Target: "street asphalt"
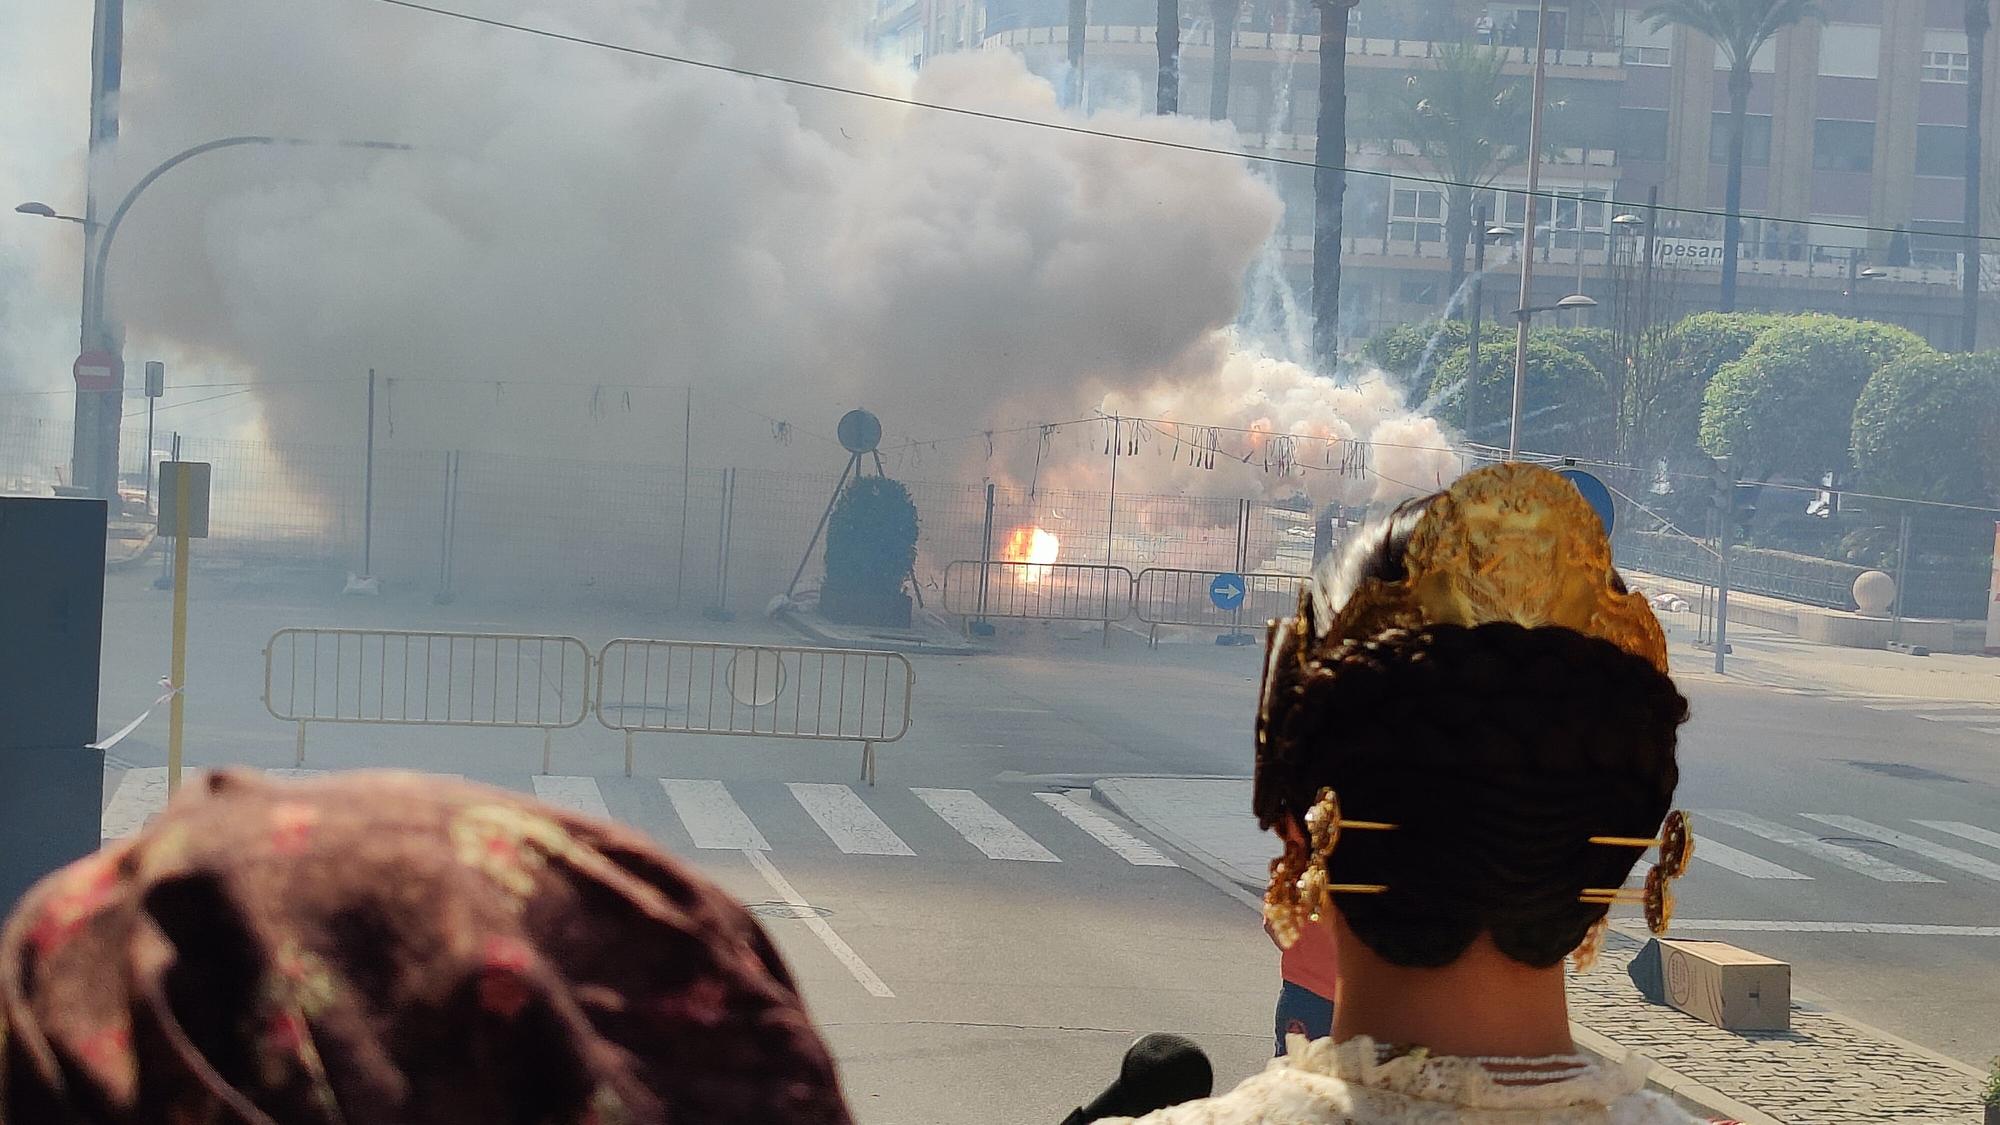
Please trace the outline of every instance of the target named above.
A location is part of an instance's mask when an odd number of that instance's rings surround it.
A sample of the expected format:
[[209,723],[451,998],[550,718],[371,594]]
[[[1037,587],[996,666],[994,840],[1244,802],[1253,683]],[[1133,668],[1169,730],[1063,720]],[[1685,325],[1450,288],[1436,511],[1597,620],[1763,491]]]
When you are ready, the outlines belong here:
[[[621,736],[591,720],[552,736],[552,769],[541,777],[542,734],[532,731],[319,725],[307,731],[306,769],[395,767],[461,775],[620,819],[645,831],[757,909],[791,961],[836,1052],[863,1122],[1053,1122],[1109,1080],[1129,1040],[1152,1029],[1190,1033],[1210,1051],[1225,1086],[1254,1071],[1268,1054],[1277,960],[1238,884],[1089,797],[1101,778],[1246,778],[1258,651],[1214,646],[1206,633],[1149,649],[1141,636],[1030,625],[1003,628],[993,655],[916,658],[915,723],[905,740],[882,747],[877,785],[860,782],[857,746],[759,739],[640,735],[628,779]],[[1978,1064],[2000,1048],[2000,767],[2000,709],[1984,703],[1748,684],[1694,670],[1705,655],[1675,645],[1695,714],[1684,741],[1680,804],[1695,812],[1698,865],[1682,884],[1676,933],[1723,939],[1794,962],[1796,991],[1939,1052]],[[190,766],[294,767],[295,728],[270,716],[261,699],[264,642],[280,627],[418,628],[576,635],[594,647],[616,636],[798,643],[766,621],[722,624],[643,606],[491,604],[470,595],[448,607],[394,588],[375,599],[340,598],[340,576],[311,570],[204,564],[196,558],[186,710]],[[168,658],[168,595],[150,588],[151,571],[114,574],[108,584],[101,731],[115,731],[153,702]],[[106,776],[106,835],[127,833],[158,807],[166,740],[164,707],[113,750]],[[1240,809],[1199,810],[1244,841]]]

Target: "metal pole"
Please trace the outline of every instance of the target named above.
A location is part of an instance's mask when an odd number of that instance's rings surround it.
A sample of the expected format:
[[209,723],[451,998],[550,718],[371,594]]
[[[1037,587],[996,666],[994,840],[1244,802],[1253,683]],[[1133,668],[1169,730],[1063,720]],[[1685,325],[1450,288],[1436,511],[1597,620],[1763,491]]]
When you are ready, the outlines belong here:
[[1474,418],[1474,399],[1480,376],[1480,349],[1483,313],[1483,279],[1487,241],[1486,234],[1487,219],[1485,204],[1474,205],[1474,274],[1471,295],[1471,307],[1469,324],[1467,380],[1462,392],[1463,426],[1469,438]]
[[149,393],[147,397],[147,433],[145,453],[145,501],[148,512],[153,509],[153,484],[154,470],[152,454],[154,438],[156,398]]
[[1526,200],[1526,218],[1522,247],[1515,355],[1515,368],[1510,415],[1508,457],[1510,461],[1518,457],[1520,421],[1523,402],[1530,316],[1526,311],[1531,305],[1532,275],[1538,207],[1539,176],[1542,135],[1548,16],[1548,0],[1540,0],[1532,94],[1528,181]]
[[1068,68],[1066,96],[1063,102],[1067,108],[1078,109],[1084,105],[1084,86],[1085,40],[1087,32],[1087,0],[1069,0],[1067,40],[1067,54]]
[[1575,247],[1577,271],[1575,292],[1582,293],[1584,284],[1584,239],[1583,196],[1580,189],[1575,198]]
[[988,602],[997,485],[988,481],[985,490],[985,501],[979,595],[979,621],[985,624]]
[[363,544],[361,577],[372,577],[372,498],[374,478],[376,372],[371,368],[368,373],[366,438],[364,476]]
[[[105,322],[101,271],[95,268],[98,246],[105,232],[98,220],[97,198],[93,182],[103,149],[116,142],[118,134],[118,97],[122,73],[123,0],[96,0],[93,21],[88,156],[85,167],[84,248],[80,328],[80,351],[111,349],[114,334]],[[116,459],[117,426],[122,412],[122,390],[76,392],[70,483],[110,502],[111,517],[117,518]],[[104,475],[106,440],[111,441],[109,477]]]
[[1718,674],[1725,673],[1725,662],[1728,651],[1728,604],[1730,588],[1730,564],[1732,525],[1735,513],[1734,506],[1735,473],[1731,471],[1726,482],[1728,506],[1719,510],[1717,541],[1718,558],[1715,615],[1713,671]]
[[187,597],[189,562],[189,474],[184,468],[176,473],[176,512],[171,662],[171,687],[169,741],[167,759],[167,782],[169,795],[177,791],[181,782],[186,659]]
[[[1115,498],[1118,461],[1122,451],[1122,420],[1113,415],[1114,428],[1108,499],[1107,530],[1107,550],[1106,567],[1115,565]],[[1109,585],[1109,573],[1106,578],[1106,619],[1103,632],[1103,646],[1108,648],[1111,628],[1108,609]]]
[[[174,580],[172,576],[173,558],[176,553],[171,537],[163,554],[161,575],[153,581],[154,588],[164,590],[173,588]],[[172,435],[171,444],[171,458],[175,461],[180,461],[181,445],[180,436],[177,432]]]
[[1912,518],[1906,510],[1900,517],[1899,542],[1895,580],[1896,588],[1892,634],[1892,640],[1900,641],[1907,591],[1908,561],[1912,527]]
[[686,392],[684,419],[684,447],[682,497],[677,553],[675,595],[674,605],[677,610],[681,607],[684,584],[684,568],[691,471],[692,389],[691,383]]
[[1641,306],[1642,324],[1651,325],[1654,314],[1651,303],[1651,296],[1654,262],[1654,240],[1658,223],[1659,187],[1655,185],[1649,188],[1644,249],[1645,260],[1641,277]]

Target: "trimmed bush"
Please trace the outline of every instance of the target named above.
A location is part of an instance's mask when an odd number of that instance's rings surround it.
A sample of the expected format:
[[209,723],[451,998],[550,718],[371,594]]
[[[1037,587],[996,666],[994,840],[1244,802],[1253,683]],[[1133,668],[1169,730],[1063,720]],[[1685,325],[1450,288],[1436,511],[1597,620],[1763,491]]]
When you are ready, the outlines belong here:
[[1929,345],[1908,330],[1892,325],[1818,315],[1791,317],[1762,333],[1742,357],[1721,367],[1703,394],[1701,441],[1707,452],[1732,456],[1745,479],[1759,480],[1786,473],[1813,480],[1827,470],[1844,470],[1849,466],[1852,422],[1856,402],[1869,378],[1882,367],[1905,357],[1930,353]]
[[[1590,456],[1604,451],[1612,431],[1611,405],[1604,376],[1589,360],[1538,335],[1529,337],[1520,442],[1522,450]],[[1468,384],[1469,355],[1462,347],[1437,363],[1428,393],[1442,414],[1469,419],[1465,435],[1474,442],[1503,447],[1507,444],[1515,360],[1510,340],[1503,347],[1482,346],[1478,379]],[[1460,396],[1472,394],[1469,412]]]
[[1742,357],[1762,333],[1788,319],[1774,314],[1703,312],[1686,317],[1667,332],[1660,344],[1666,366],[1666,383],[1656,395],[1645,427],[1651,450],[1668,454],[1699,449],[1703,395],[1720,368]]
[[1990,506],[2000,491],[2000,351],[1969,355],[1927,354],[1912,356],[1883,367],[1867,381],[1852,414],[1852,436],[1857,465],[1867,492],[1915,499]]

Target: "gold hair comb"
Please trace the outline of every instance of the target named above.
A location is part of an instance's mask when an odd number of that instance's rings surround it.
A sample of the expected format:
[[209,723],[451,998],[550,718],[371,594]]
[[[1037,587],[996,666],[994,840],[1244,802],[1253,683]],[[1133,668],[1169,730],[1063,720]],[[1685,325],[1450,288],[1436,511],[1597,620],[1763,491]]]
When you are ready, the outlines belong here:
[[1431,624],[1475,625],[1506,620],[1528,627],[1557,626],[1602,639],[1667,671],[1665,637],[1645,597],[1618,589],[1610,544],[1600,518],[1568,479],[1538,466],[1510,462],[1468,472],[1430,503],[1412,531],[1403,560],[1406,576],[1397,582],[1366,578],[1327,623],[1323,643]]

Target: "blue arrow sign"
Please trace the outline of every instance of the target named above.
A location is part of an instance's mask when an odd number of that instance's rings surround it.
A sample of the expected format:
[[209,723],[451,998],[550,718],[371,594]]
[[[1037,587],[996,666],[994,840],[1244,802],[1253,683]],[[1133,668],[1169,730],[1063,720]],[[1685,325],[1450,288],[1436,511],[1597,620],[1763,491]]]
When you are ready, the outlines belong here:
[[1611,492],[1603,482],[1590,473],[1574,468],[1559,469],[1559,474],[1571,481],[1598,515],[1608,536],[1613,530],[1615,518],[1615,507]]
[[1218,575],[1211,581],[1209,592],[1212,602],[1218,609],[1233,610],[1241,606],[1245,597],[1247,585],[1242,575],[1231,573],[1223,573]]

